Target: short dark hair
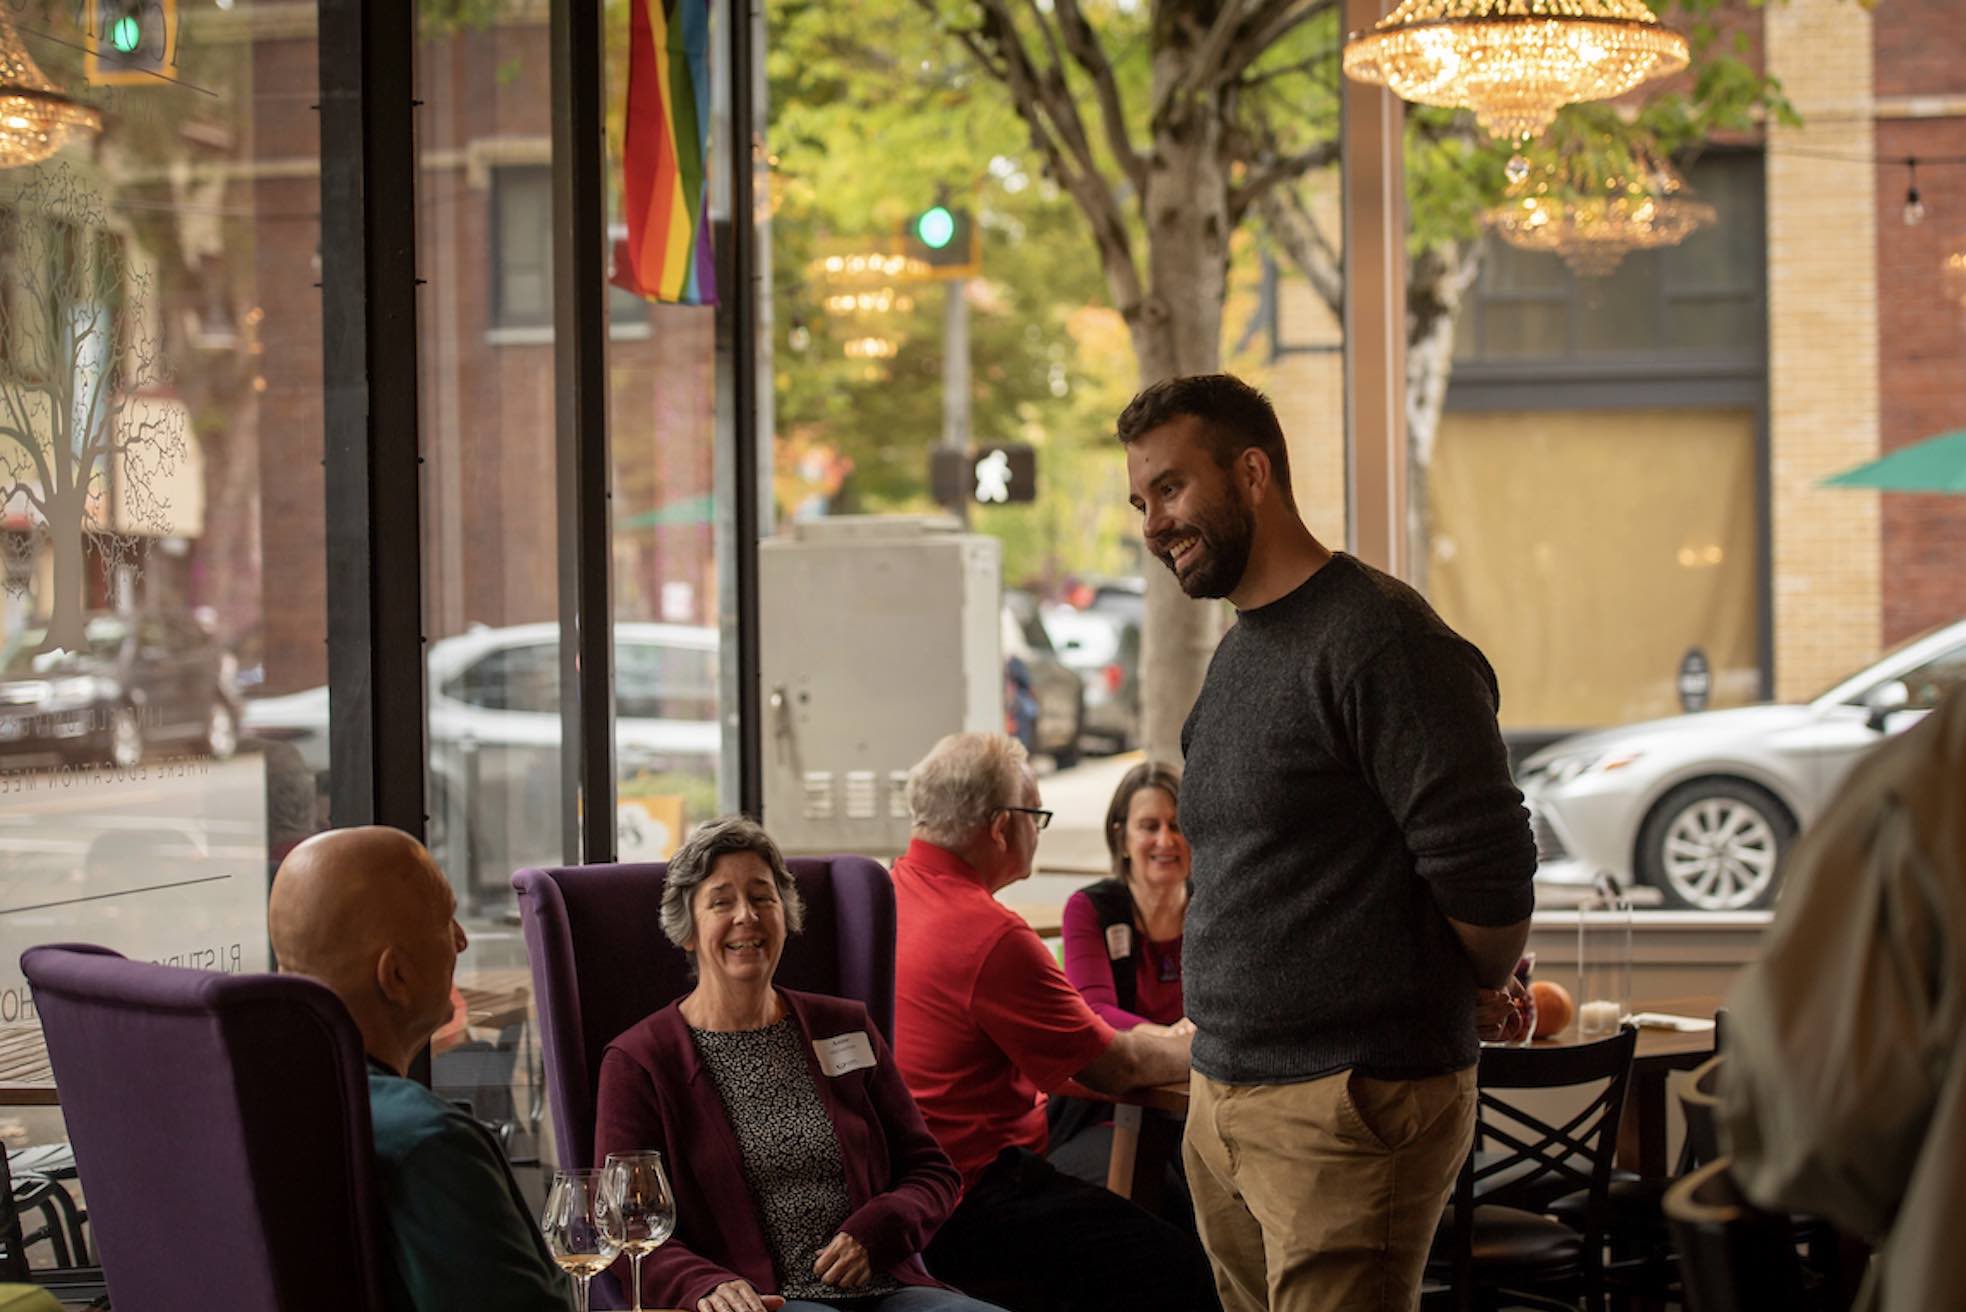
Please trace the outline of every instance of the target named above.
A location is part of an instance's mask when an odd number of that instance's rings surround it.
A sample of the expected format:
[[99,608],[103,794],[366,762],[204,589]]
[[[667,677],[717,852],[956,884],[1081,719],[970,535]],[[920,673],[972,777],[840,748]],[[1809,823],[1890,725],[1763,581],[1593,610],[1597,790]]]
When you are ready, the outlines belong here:
[[1254,446],[1268,457],[1276,481],[1287,501],[1291,499],[1288,453],[1283,433],[1271,402],[1261,391],[1231,374],[1218,373],[1177,377],[1157,382],[1140,391],[1122,412],[1117,423],[1117,436],[1122,445],[1135,442],[1146,434],[1182,416],[1199,419],[1208,449],[1219,467],[1227,470],[1239,453]]

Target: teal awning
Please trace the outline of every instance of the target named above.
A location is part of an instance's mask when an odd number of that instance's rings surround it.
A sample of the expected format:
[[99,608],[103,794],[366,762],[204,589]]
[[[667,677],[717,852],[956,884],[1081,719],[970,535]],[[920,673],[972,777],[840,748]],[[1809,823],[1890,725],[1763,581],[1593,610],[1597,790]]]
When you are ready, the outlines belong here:
[[1858,487],[1908,492],[1966,494],[1966,428],[1929,438],[1823,480],[1824,485]]
[[669,502],[659,507],[617,520],[615,527],[619,529],[634,529],[662,526],[710,524],[715,518],[715,498],[708,493]]

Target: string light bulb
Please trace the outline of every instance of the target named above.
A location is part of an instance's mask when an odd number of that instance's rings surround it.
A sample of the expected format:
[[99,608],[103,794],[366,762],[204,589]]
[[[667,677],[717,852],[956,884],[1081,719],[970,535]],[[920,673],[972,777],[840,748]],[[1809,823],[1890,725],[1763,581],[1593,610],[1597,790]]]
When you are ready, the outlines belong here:
[[1927,212],[1917,185],[1916,168],[1916,158],[1907,159],[1908,175],[1908,187],[1902,213],[1903,223],[1908,227],[1915,227],[1922,223],[1926,217]]

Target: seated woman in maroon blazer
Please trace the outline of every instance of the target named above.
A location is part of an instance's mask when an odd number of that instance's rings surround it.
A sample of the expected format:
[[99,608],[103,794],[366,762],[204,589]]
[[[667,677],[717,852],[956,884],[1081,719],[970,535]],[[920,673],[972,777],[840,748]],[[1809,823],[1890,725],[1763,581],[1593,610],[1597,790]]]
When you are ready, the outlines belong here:
[[926,1128],[882,1038],[860,1003],[777,988],[771,982],[788,933],[799,930],[803,909],[777,846],[755,822],[733,816],[699,828],[669,863],[661,912],[664,933],[690,956],[698,978],[693,991],[618,1037],[605,1052],[599,1077],[595,1161],[615,1151],[660,1150],[670,1171],[679,1217],[674,1237],[644,1260],[645,1304],[710,1312],[761,1312],[846,1307],[892,1312],[999,1312],[943,1286],[928,1274],[918,1254],[958,1201],[959,1176]]

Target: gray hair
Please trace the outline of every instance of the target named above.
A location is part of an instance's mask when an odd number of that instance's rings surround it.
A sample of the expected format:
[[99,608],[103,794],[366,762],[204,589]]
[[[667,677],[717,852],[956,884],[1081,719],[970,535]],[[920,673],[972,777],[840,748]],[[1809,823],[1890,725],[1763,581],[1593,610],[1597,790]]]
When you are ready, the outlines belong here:
[[1029,755],[1019,741],[1000,733],[965,732],[945,736],[908,773],[907,799],[914,827],[926,841],[949,848],[967,842],[1001,808],[1018,804]]
[[669,860],[665,876],[660,915],[661,929],[678,948],[692,944],[695,936],[694,893],[710,877],[721,857],[748,852],[762,859],[771,872],[782,903],[788,932],[796,933],[802,928],[804,907],[796,885],[775,842],[759,824],[743,815],[731,815],[707,822],[696,829]]

